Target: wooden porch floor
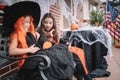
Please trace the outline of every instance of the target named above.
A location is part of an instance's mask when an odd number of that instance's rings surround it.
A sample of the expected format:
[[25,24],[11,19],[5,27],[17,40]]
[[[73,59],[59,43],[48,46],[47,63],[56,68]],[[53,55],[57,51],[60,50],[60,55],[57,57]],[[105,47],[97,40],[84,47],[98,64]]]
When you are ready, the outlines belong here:
[[97,78],[93,80],[120,80],[120,48],[117,48],[113,47],[112,50],[113,55],[110,59],[110,56],[107,56],[105,57],[108,63],[108,67],[107,71],[111,72],[111,75],[109,77],[101,78]]

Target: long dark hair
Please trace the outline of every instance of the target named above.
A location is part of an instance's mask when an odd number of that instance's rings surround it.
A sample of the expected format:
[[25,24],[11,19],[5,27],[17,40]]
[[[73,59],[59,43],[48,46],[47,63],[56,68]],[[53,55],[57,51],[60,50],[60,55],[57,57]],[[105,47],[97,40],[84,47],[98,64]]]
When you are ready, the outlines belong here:
[[54,31],[53,37],[57,43],[59,41],[58,38],[58,33],[56,23],[54,16],[50,13],[46,13],[42,18],[41,20],[41,24],[37,31],[38,33],[39,31],[40,35],[44,35],[44,30],[45,32],[44,26],[45,28],[44,23],[46,18],[52,18],[53,22],[53,27],[51,28],[55,30]]

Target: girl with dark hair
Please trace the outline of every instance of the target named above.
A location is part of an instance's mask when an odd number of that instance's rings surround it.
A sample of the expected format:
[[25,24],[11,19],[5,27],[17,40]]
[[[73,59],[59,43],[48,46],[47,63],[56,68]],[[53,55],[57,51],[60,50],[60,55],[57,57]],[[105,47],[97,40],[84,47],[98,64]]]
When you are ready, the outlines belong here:
[[51,13],[46,13],[43,17],[41,21],[41,24],[37,31],[41,34],[39,35],[42,35],[46,37],[47,37],[48,40],[54,44],[58,44],[59,42],[59,40],[57,28],[56,24],[55,19]]

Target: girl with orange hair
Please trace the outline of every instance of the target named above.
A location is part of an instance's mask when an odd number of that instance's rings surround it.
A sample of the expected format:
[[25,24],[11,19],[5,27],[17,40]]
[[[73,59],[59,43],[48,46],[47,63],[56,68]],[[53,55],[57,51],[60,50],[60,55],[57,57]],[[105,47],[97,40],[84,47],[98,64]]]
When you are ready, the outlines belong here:
[[[26,64],[30,55],[34,55],[39,51],[41,50],[41,47],[37,46],[36,43],[40,35],[36,35],[36,33],[34,29],[35,28],[34,24],[35,24],[37,28],[38,23],[39,25],[40,16],[41,12],[39,4],[35,2],[31,1],[21,1],[16,3],[11,5],[12,6],[7,6],[4,8],[4,12],[3,27],[4,32],[8,34],[5,36],[9,36],[9,41],[8,54],[11,56],[18,57],[16,58],[18,61],[18,70],[19,68],[17,75],[13,78],[16,78],[13,80],[41,80],[40,73],[38,67],[35,66],[34,70],[33,68],[32,70],[27,67],[25,67],[25,63],[28,67],[30,65],[28,64]],[[31,63],[32,67],[34,64],[32,61]],[[28,59],[25,59],[26,58]]]
[[[40,51],[40,48],[35,46],[34,43],[32,46],[28,46],[26,37],[29,36],[26,34],[30,33],[35,37],[34,27],[33,22],[33,18],[30,16],[24,16],[20,17],[15,23],[14,26],[14,30],[10,36],[10,41],[8,50],[9,54],[9,55],[16,56],[20,58],[27,58],[28,56],[28,54],[35,54],[39,49]],[[36,80],[40,80],[41,78],[39,71],[39,70],[40,69],[36,68],[32,70],[26,69],[23,67],[24,62],[25,64],[25,59],[20,60],[18,62],[18,66],[20,70],[18,71],[17,76],[15,80],[34,80],[32,79]],[[36,75],[36,78],[33,77],[33,73],[35,77]],[[28,77],[29,76],[31,77]]]
[[[38,47],[34,47],[34,45],[33,45],[29,47],[28,46],[26,40],[26,33],[29,32],[33,34],[35,36],[34,28],[33,21],[32,17],[30,16],[23,16],[19,18],[14,25],[14,30],[12,34],[10,36],[10,40],[9,47],[8,52],[9,50],[9,55],[13,55],[24,58],[27,57],[27,53],[33,53],[33,54],[40,49]],[[21,67],[23,65],[24,61],[25,60],[20,60],[18,64],[18,67]]]

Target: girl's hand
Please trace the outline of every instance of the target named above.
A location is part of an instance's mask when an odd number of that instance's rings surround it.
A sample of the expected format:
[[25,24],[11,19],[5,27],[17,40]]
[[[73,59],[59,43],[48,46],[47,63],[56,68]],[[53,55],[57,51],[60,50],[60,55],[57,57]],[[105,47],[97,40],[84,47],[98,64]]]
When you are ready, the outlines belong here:
[[34,53],[38,51],[39,50],[41,49],[39,47],[35,47],[34,43],[33,45],[29,47],[30,53]]
[[37,32],[35,32],[35,38],[38,40],[40,36],[41,35]]
[[53,37],[54,31],[54,29],[50,31],[49,35],[52,37]]

